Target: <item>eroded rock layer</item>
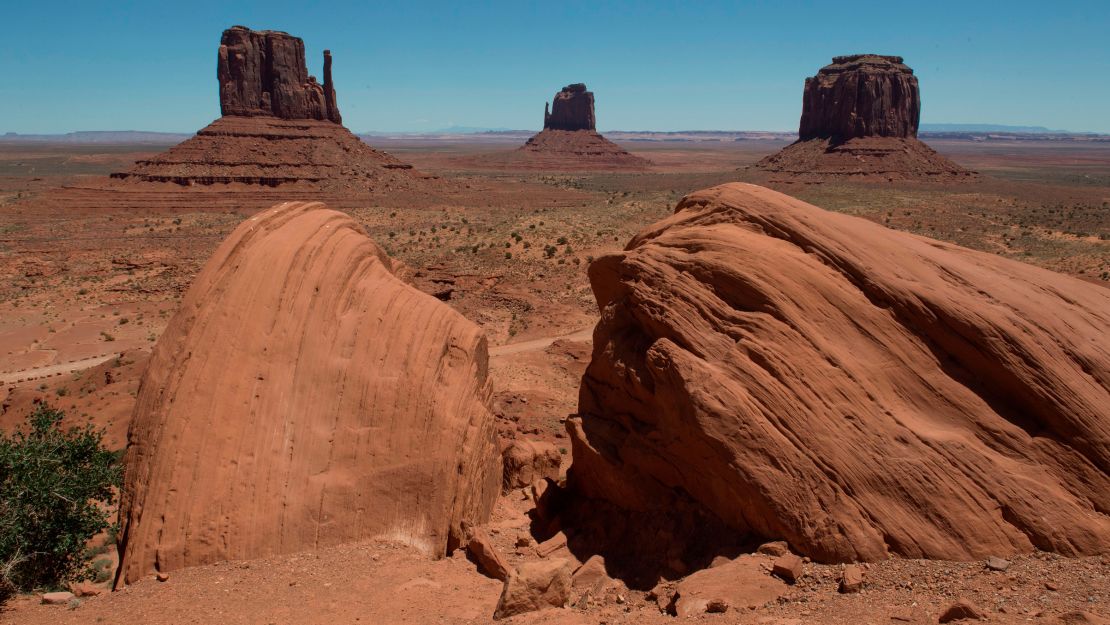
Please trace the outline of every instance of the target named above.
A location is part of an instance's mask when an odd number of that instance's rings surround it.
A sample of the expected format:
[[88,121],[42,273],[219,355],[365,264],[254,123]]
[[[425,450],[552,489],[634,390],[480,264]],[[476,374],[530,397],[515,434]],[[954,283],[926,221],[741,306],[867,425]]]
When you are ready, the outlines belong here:
[[121,510],[121,561],[116,584],[129,583],[147,574],[228,559],[245,559],[379,537],[405,541],[437,556],[462,540],[462,524],[486,522],[501,485],[500,457],[490,411],[486,340],[479,329],[447,306],[396,278],[394,264],[352,218],[314,202],[282,204],[246,219],[216,251],[185,296],[180,309],[156,345],[138,395],[130,429]]
[[635,156],[596,132],[588,130],[569,131],[561,130],[545,130],[530,138],[519,150],[529,163],[536,167],[574,167],[577,163],[584,167],[626,168],[637,169],[649,166],[651,162],[641,157]]
[[593,262],[588,272],[602,317],[594,332],[594,352],[580,391],[579,417],[569,422],[574,447],[569,483],[577,494],[640,514],[663,515],[695,505],[755,539],[786,539],[792,548],[819,561],[877,560],[892,555],[959,560],[1042,549],[1070,555],[1107,552],[1110,540],[1110,291],[1015,261],[884,228],[869,221],[830,212],[755,185],[729,184],[692,194],[680,203],[674,215],[640,232],[623,251]]
[[410,166],[390,155],[368,146],[344,127],[328,121],[279,119],[274,117],[247,117],[225,116],[199,131],[197,135],[152,158],[139,161],[128,171],[112,174],[112,178],[136,182],[169,182],[187,186],[238,183],[272,186],[300,182],[323,188],[331,186],[366,188],[388,185],[404,185],[414,177]]

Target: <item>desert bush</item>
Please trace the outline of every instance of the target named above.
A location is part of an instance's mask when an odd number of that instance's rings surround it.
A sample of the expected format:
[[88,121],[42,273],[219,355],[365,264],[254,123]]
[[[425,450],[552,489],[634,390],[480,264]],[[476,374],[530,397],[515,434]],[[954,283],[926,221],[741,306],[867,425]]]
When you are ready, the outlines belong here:
[[9,435],[0,433],[0,584],[10,591],[60,587],[66,582],[98,577],[98,572],[91,562],[93,555],[85,546],[93,536],[110,527],[108,508],[115,502],[115,489],[121,481],[121,470],[115,454],[103,446],[103,432],[88,426],[63,430],[60,425],[64,412],[37,403],[28,418],[27,426]]

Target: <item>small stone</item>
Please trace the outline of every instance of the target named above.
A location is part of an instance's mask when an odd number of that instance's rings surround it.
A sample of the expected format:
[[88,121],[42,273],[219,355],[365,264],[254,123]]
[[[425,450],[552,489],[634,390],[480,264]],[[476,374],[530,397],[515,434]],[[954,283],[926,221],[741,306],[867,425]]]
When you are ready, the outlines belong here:
[[779,557],[789,554],[790,552],[788,545],[785,541],[775,541],[763,544],[758,547],[757,552],[761,554]]
[[727,601],[716,599],[709,601],[706,607],[706,613],[726,613],[730,607]]
[[465,531],[469,534],[467,545],[467,550],[478,566],[481,572],[495,579],[504,581],[509,573],[509,566],[484,529],[479,527],[464,526]]
[[1007,570],[1010,565],[1010,562],[1004,559],[992,556],[986,560],[986,568],[993,571],[1003,572]]
[[55,592],[45,593],[41,595],[41,603],[47,605],[67,605],[71,600],[75,599],[75,595],[73,593],[66,591],[59,592]]
[[803,575],[803,563],[801,558],[793,554],[787,554],[776,559],[773,564],[772,573],[791,584],[795,583]]
[[517,537],[515,543],[515,547],[527,547],[532,544],[532,540],[531,536],[526,533],[520,533]]
[[976,605],[969,600],[963,598],[959,598],[944,611],[938,619],[940,623],[946,623],[958,620],[981,620],[985,618],[985,613]]
[[564,607],[569,602],[571,583],[570,561],[564,559],[554,559],[537,562],[526,562],[508,575],[493,618],[498,619],[551,607]]
[[537,554],[542,558],[546,558],[550,555],[562,549],[565,549],[567,545],[567,539],[564,533],[558,532],[551,538],[538,545],[536,549]]
[[839,588],[839,593],[857,593],[862,589],[863,581],[863,571],[858,565],[847,565],[841,573]]
[[156,580],[159,582],[167,582],[170,577],[168,573],[160,572],[156,574]]

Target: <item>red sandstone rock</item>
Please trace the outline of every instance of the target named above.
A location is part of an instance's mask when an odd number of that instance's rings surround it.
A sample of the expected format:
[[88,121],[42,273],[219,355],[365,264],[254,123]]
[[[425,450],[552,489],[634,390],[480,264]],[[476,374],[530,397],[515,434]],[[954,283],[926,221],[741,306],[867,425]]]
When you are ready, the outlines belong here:
[[481,523],[488,518],[500,486],[501,470],[489,400],[486,340],[480,330],[449,307],[396,278],[393,263],[352,218],[316,203],[285,203],[247,218],[211,256],[155,347],[137,397],[129,437],[121,511],[121,560],[116,584],[129,583],[150,573],[229,559],[246,559],[380,537],[404,541],[436,557],[463,543],[462,522]]
[[677,595],[674,599],[672,609],[678,617],[691,617],[702,613],[713,612],[721,607],[743,610],[761,607],[766,603],[775,600],[786,593],[789,587],[780,580],[766,575],[761,566],[763,559],[750,556],[742,556],[723,565],[701,570],[683,579],[677,586]]
[[556,95],[551,110],[545,110],[544,129],[526,142],[505,165],[510,166],[525,166],[550,169],[571,168],[641,169],[651,164],[648,160],[633,155],[596,132],[593,92],[587,91],[584,84],[573,84],[566,87]]
[[794,177],[819,176],[862,177],[892,180],[910,178],[940,178],[946,180],[968,178],[973,174],[938,154],[917,139],[921,102],[917,78],[901,57],[863,54],[836,57],[815,76],[806,79],[803,96],[803,110],[799,127],[799,140],[781,151],[760,161],[756,166],[761,169]]
[[529,487],[538,480],[549,479],[555,481],[559,479],[562,456],[553,444],[541,441],[518,439],[511,442],[502,452],[503,472],[502,492],[507,493],[513,489]]
[[571,586],[571,565],[568,559],[554,559],[525,563],[511,573],[506,581],[493,618],[499,619],[552,607],[563,607],[569,602]]
[[218,74],[222,117],[200,131],[197,135],[150,159],[140,160],[127,171],[111,173],[111,178],[131,183],[175,183],[183,186],[243,183],[271,187],[297,183],[324,190],[369,190],[410,186],[420,178],[404,163],[390,155],[371,148],[341,125],[332,76],[331,51],[324,50],[324,86],[306,73],[303,41],[284,32],[250,30],[238,25],[224,32],[219,50]]
[[834,57],[833,63],[820,69],[817,75],[806,79],[803,97],[803,108],[799,132],[800,141],[823,137],[843,141],[853,138],[873,136],[907,138],[917,137],[921,104],[918,81],[912,70],[904,64],[902,57],[867,54]]
[[967,599],[959,598],[952,604],[939,616],[938,621],[944,623],[961,620],[982,620],[986,617],[983,611],[971,601]]
[[545,105],[544,130],[554,130],[577,131],[581,130],[596,131],[596,125],[594,107],[594,92],[588,91],[585,84],[579,83],[566,86],[556,94],[550,109]]
[[467,551],[476,562],[482,572],[495,579],[505,581],[511,569],[504,558],[494,545],[488,534],[482,527],[465,527],[464,530],[467,535]]
[[840,593],[850,594],[859,592],[862,588],[863,584],[863,570],[859,565],[851,564],[845,567],[842,571],[838,589]]
[[787,540],[793,549],[818,561],[880,560],[890,555],[965,560],[1043,549],[1064,554],[1098,554],[1110,545],[1110,363],[1110,291],[1019,262],[892,230],[859,218],[833,213],[754,185],[730,184],[691,194],[680,203],[674,215],[640,232],[622,253],[601,257],[588,271],[602,317],[594,333],[594,353],[580,388],[579,417],[569,420],[574,460],[567,479],[572,492],[642,515],[665,515],[688,504],[709,512],[743,535]]
[[341,119],[335,100],[335,92],[331,77],[331,51],[324,51],[324,86],[319,85],[308,73],[305,61],[304,43],[301,39],[280,31],[254,31],[242,26],[235,26],[224,31],[218,53],[218,76],[220,87],[221,111],[223,115],[252,116],[272,116],[285,119],[304,119],[327,120],[340,124]]
[[803,562],[801,558],[793,554],[787,554],[778,558],[773,562],[772,569],[773,574],[790,583],[794,583],[803,576]]

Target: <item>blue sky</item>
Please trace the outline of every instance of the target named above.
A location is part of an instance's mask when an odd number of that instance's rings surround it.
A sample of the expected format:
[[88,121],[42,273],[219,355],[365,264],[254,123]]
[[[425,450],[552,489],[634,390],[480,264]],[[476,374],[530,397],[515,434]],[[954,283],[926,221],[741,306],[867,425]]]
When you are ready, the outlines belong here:
[[835,55],[864,52],[902,55],[920,78],[923,100],[922,123],[997,123],[1110,133],[1110,1],[912,2],[694,2],[350,2],[57,2],[4,0],[0,41],[0,132],[42,133],[127,129],[192,132],[219,116],[215,51],[223,29],[234,24],[287,31],[305,39],[310,73],[320,75],[322,49],[333,49],[339,105],[352,131],[422,131],[457,126],[533,129],[542,125],[543,104],[564,84],[584,81],[596,94],[599,129],[642,130],[715,129],[795,130],[800,115],[802,82]]

